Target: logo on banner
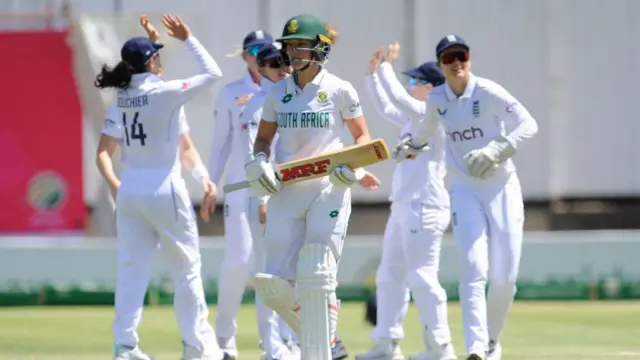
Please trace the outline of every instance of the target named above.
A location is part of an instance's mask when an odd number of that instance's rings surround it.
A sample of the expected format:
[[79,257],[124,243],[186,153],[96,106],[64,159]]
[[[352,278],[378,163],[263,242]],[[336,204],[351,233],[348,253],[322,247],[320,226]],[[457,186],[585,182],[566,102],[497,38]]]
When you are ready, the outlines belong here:
[[68,199],[68,194],[67,185],[64,179],[56,173],[51,171],[43,171],[31,178],[28,185],[27,194],[27,199],[32,208],[41,212],[51,212],[56,211],[62,208]]

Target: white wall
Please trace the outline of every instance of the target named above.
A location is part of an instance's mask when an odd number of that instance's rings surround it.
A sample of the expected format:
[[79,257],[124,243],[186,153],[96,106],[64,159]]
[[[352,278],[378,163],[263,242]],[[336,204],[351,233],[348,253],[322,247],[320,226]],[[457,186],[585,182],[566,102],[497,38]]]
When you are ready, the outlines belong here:
[[[219,62],[228,82],[240,76],[243,69],[240,60],[224,58],[249,30],[263,27],[277,36],[289,16],[302,12],[312,13],[336,25],[342,36],[332,55],[327,68],[352,82],[363,98],[362,103],[373,134],[394,144],[398,129],[379,118],[373,111],[363,89],[363,74],[367,61],[376,46],[399,40],[403,48],[397,70],[432,59],[435,43],[444,35],[455,33],[466,39],[472,48],[473,70],[477,75],[491,78],[502,84],[527,106],[540,124],[540,134],[522,148],[517,158],[526,198],[544,198],[564,196],[640,195],[640,170],[636,156],[640,155],[640,143],[635,139],[640,130],[640,122],[636,115],[635,85],[640,79],[636,61],[640,52],[637,42],[640,26],[636,16],[640,11],[640,2],[633,0],[602,1],[592,0],[516,0],[450,0],[446,1],[428,0],[391,1],[387,0],[326,0],[321,2],[309,0],[188,0],[122,0],[123,20],[133,25],[126,30],[117,30],[125,38],[135,27],[137,13],[180,12]],[[210,146],[212,103],[221,84],[187,106],[188,115],[197,146],[207,157]],[[193,74],[195,65],[178,46],[171,46],[165,59],[168,76],[173,78]],[[354,198],[361,202],[387,200],[394,163],[388,162],[373,168],[385,182],[383,188],[373,194],[356,190]],[[102,0],[74,0],[76,9],[106,18],[114,8],[114,2]]]

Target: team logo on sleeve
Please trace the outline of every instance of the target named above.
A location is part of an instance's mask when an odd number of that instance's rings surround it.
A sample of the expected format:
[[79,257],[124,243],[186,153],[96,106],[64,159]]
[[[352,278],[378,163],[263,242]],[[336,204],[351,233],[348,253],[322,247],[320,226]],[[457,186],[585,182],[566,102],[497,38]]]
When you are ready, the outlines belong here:
[[356,110],[360,107],[360,103],[359,102],[354,104],[353,104],[349,107],[349,111],[352,112],[356,112]]
[[327,102],[328,98],[328,93],[326,92],[319,92],[318,94],[317,101],[321,104],[323,104]]
[[519,104],[516,102],[514,102],[510,104],[506,107],[506,112],[509,113],[513,113]]
[[282,98],[281,102],[286,104],[286,103],[290,102],[293,96],[292,94],[287,94]]
[[113,120],[108,118],[106,120],[105,118],[104,127],[106,129],[108,129],[117,127],[117,123]]

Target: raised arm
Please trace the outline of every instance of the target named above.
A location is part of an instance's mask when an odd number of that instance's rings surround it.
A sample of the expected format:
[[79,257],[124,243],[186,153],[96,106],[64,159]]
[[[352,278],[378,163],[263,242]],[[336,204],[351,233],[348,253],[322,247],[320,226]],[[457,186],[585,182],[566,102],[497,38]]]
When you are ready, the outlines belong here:
[[382,84],[387,90],[392,103],[405,115],[413,119],[418,119],[424,117],[426,114],[426,107],[425,103],[414,98],[408,93],[397,78],[390,62],[386,61],[380,65],[379,72]]
[[387,94],[381,82],[378,74],[380,58],[384,49],[381,47],[376,50],[368,64],[365,79],[365,84],[366,90],[376,112],[386,120],[400,127],[403,127],[410,120],[402,114],[396,106],[391,103]]
[[162,100],[168,104],[178,106],[183,104],[192,98],[199,92],[215,83],[216,80],[222,77],[222,73],[218,65],[212,57],[190,31],[180,18],[174,19],[169,16],[163,16],[163,22],[169,35],[183,41],[188,49],[195,57],[200,66],[200,73],[186,79],[169,81],[164,83],[157,91],[164,95]]

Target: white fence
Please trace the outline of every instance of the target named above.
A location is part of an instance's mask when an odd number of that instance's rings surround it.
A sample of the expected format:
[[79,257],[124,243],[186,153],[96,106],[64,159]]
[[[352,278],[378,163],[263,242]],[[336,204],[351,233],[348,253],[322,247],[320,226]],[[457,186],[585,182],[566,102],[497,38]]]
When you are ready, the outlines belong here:
[[[526,105],[540,124],[540,133],[516,155],[526,198],[583,197],[628,195],[640,195],[640,169],[638,165],[640,122],[636,114],[636,85],[640,80],[640,71],[636,63],[640,50],[638,45],[640,2],[633,0],[602,1],[594,0],[482,0],[405,0],[328,0],[320,2],[309,0],[214,0],[175,1],[171,0],[74,0],[74,11],[89,14],[92,24],[102,20],[105,28],[113,28],[118,38],[102,50],[117,54],[122,39],[137,32],[137,14],[147,12],[157,23],[162,12],[182,13],[196,34],[219,62],[228,81],[238,78],[243,70],[242,61],[225,57],[248,31],[262,27],[277,36],[288,17],[301,12],[313,13],[335,24],[342,35],[332,54],[329,69],[352,83],[359,92],[373,135],[394,143],[398,129],[382,120],[372,111],[363,89],[363,73],[368,60],[375,47],[397,40],[402,44],[401,57],[397,66],[397,71],[434,57],[433,49],[439,38],[449,33],[459,34],[471,45],[474,73],[500,82]],[[218,85],[209,93],[201,96],[188,106],[187,112],[197,146],[206,156],[211,146],[213,99],[222,85]],[[181,48],[170,41],[165,63],[169,78],[186,76],[195,72],[195,65]],[[383,178],[384,186],[374,194],[356,190],[354,199],[359,202],[377,202],[387,200],[394,163],[388,162],[372,168]],[[87,201],[96,201],[98,181],[91,156],[95,144],[87,140],[86,149]],[[19,8],[39,1],[8,1]],[[80,80],[90,82],[93,76],[85,76]],[[112,15],[116,8],[122,15]]]

